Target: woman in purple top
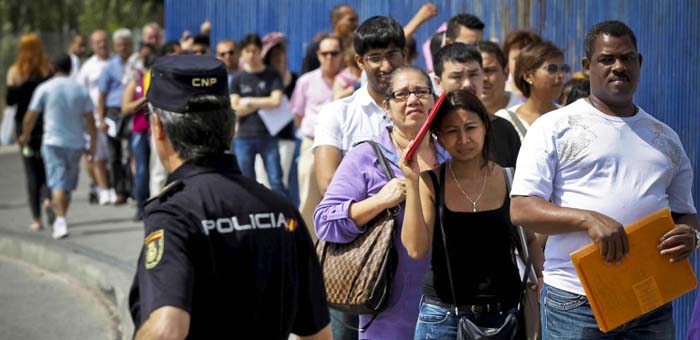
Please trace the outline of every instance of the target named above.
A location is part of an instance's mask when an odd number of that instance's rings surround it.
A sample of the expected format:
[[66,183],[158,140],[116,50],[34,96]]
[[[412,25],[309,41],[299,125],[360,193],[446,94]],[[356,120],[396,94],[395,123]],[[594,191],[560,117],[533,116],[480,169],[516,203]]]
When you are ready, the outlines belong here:
[[[365,332],[359,334],[359,339],[411,339],[414,333],[421,293],[421,283],[429,264],[429,257],[419,260],[410,259],[400,237],[404,214],[405,182],[397,164],[399,159],[424,123],[435,101],[429,76],[423,71],[411,64],[397,68],[392,72],[384,107],[393,123],[393,128],[382,132],[377,140],[396,178],[388,182],[371,147],[368,143],[360,144],[345,155],[323,199],[314,212],[315,229],[319,238],[330,242],[345,243],[351,242],[364,232],[366,224],[386,209],[399,206],[394,244],[398,255],[398,263],[388,303]],[[427,170],[445,160],[444,153],[431,138],[426,138],[419,147],[417,157],[420,169]],[[372,315],[360,315],[360,325],[365,326]]]

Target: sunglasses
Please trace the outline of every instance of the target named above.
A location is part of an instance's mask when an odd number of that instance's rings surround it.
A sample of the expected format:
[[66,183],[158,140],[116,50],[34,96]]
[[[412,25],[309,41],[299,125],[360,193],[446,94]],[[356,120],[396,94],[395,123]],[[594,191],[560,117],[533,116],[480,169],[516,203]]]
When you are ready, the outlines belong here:
[[217,53],[218,56],[221,57],[228,55],[234,55],[235,53],[235,51],[233,50],[228,50],[230,51],[225,51]]
[[320,52],[319,50],[319,54],[324,57],[329,57],[327,56],[335,57],[339,55],[340,55],[340,51],[328,51]]
[[550,74],[554,74],[558,72],[565,73],[570,73],[571,71],[571,67],[567,64],[558,65],[556,64],[548,64],[544,69]]

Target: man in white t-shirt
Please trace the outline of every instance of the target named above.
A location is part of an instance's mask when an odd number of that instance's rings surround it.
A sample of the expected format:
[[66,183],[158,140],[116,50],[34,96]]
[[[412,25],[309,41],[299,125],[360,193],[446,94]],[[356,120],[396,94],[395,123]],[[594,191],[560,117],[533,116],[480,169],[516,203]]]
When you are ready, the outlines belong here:
[[603,338],[652,339],[675,339],[671,303],[663,306],[604,334],[599,330],[582,286],[570,259],[570,253],[592,242],[600,245],[602,254],[609,263],[619,262],[629,251],[629,243],[623,227],[661,208],[670,208],[677,226],[662,237],[658,245],[660,254],[673,261],[683,260],[691,254],[697,244],[696,210],[691,193],[692,169],[678,136],[673,130],[632,103],[639,78],[642,57],[637,51],[635,34],[623,23],[618,21],[606,21],[591,28],[584,40],[586,55],[581,64],[590,72],[591,96],[542,117],[533,124],[524,140],[519,159],[512,189],[511,218],[514,224],[520,224],[535,232],[550,235],[545,250],[544,287],[542,293],[542,319],[543,339],[592,339]]
[[[109,39],[106,31],[102,30],[95,30],[90,37],[91,48],[94,54],[84,62],[75,80],[87,89],[92,102],[96,106],[99,99],[99,94],[98,81],[101,74],[109,59]],[[97,197],[100,204],[113,203],[116,198],[114,191],[109,189],[109,183],[106,164],[108,153],[107,139],[104,131],[98,129],[96,133],[96,149],[93,157],[89,157],[86,153],[85,158],[87,171],[92,181],[90,196],[91,203],[94,202],[92,197]],[[99,118],[94,110],[94,119],[96,123]],[[89,136],[85,135],[86,145],[89,145]]]
[[317,182],[321,194],[325,192],[344,154],[351,149],[354,144],[363,141],[375,139],[384,128],[392,124],[381,105],[384,98],[391,72],[396,68],[405,64],[405,38],[403,29],[397,21],[389,17],[375,16],[362,23],[355,33],[354,47],[356,52],[355,59],[360,68],[366,73],[368,82],[349,97],[334,101],[321,108],[317,117],[313,147]]

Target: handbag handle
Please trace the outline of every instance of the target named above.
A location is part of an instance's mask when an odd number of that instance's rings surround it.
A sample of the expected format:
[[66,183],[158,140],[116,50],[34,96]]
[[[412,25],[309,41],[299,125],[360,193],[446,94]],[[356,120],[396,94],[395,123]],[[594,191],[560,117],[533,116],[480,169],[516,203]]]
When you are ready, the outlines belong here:
[[395,177],[393,173],[389,167],[386,159],[380,147],[377,143],[377,142],[370,140],[366,141],[364,141],[371,145],[378,159],[380,166],[382,169],[385,175],[389,181]]
[[[531,258],[527,246],[526,237],[524,229],[521,225],[515,227],[517,232],[516,236],[518,239],[519,247],[519,253],[522,260],[524,264],[530,262],[530,266],[535,266],[531,262]],[[504,169],[504,173],[506,180],[506,188],[508,195],[512,189],[512,185],[514,174],[514,168],[510,167]],[[534,267],[530,269],[530,275],[529,279],[533,282],[537,282],[538,280],[535,272]]]
[[[359,143],[358,144],[365,142],[370,144],[376,155],[380,166],[382,169],[384,174],[387,179],[387,182],[395,178],[393,171],[391,170],[385,157],[381,149],[382,147],[376,142],[371,140],[367,140]],[[390,216],[398,214],[398,206],[388,209],[387,208],[387,212]]]
[[[441,231],[445,258],[447,263],[446,264],[454,308],[455,310],[455,315],[459,314],[452,273],[451,264],[447,248],[446,236],[443,221],[445,203],[444,198],[445,187],[444,183],[445,179],[445,162],[440,167],[440,179],[437,198],[438,208],[438,221]],[[518,305],[518,309],[520,309],[523,295],[526,288],[527,278],[530,272],[531,260],[529,257],[526,263],[526,269],[522,279],[519,294]]]

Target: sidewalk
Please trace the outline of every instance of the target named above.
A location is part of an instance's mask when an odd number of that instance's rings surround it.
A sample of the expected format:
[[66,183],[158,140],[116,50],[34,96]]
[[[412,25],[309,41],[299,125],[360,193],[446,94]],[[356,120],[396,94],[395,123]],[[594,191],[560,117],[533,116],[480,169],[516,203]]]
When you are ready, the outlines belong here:
[[[128,294],[143,238],[143,227],[141,223],[132,221],[135,211],[130,205],[114,206],[90,205],[87,200],[89,180],[85,170],[81,171],[79,186],[74,194],[68,213],[69,237],[61,240],[52,240],[50,227],[44,221],[45,227],[42,232],[29,231],[31,216],[27,201],[24,172],[21,158],[16,147],[4,147],[0,148],[0,254],[28,262],[51,271],[70,275],[87,287],[101,291],[113,305],[120,320],[120,328],[118,332],[123,339],[130,339],[133,333],[133,327],[128,310]],[[0,289],[2,289],[2,281],[0,277]]]

